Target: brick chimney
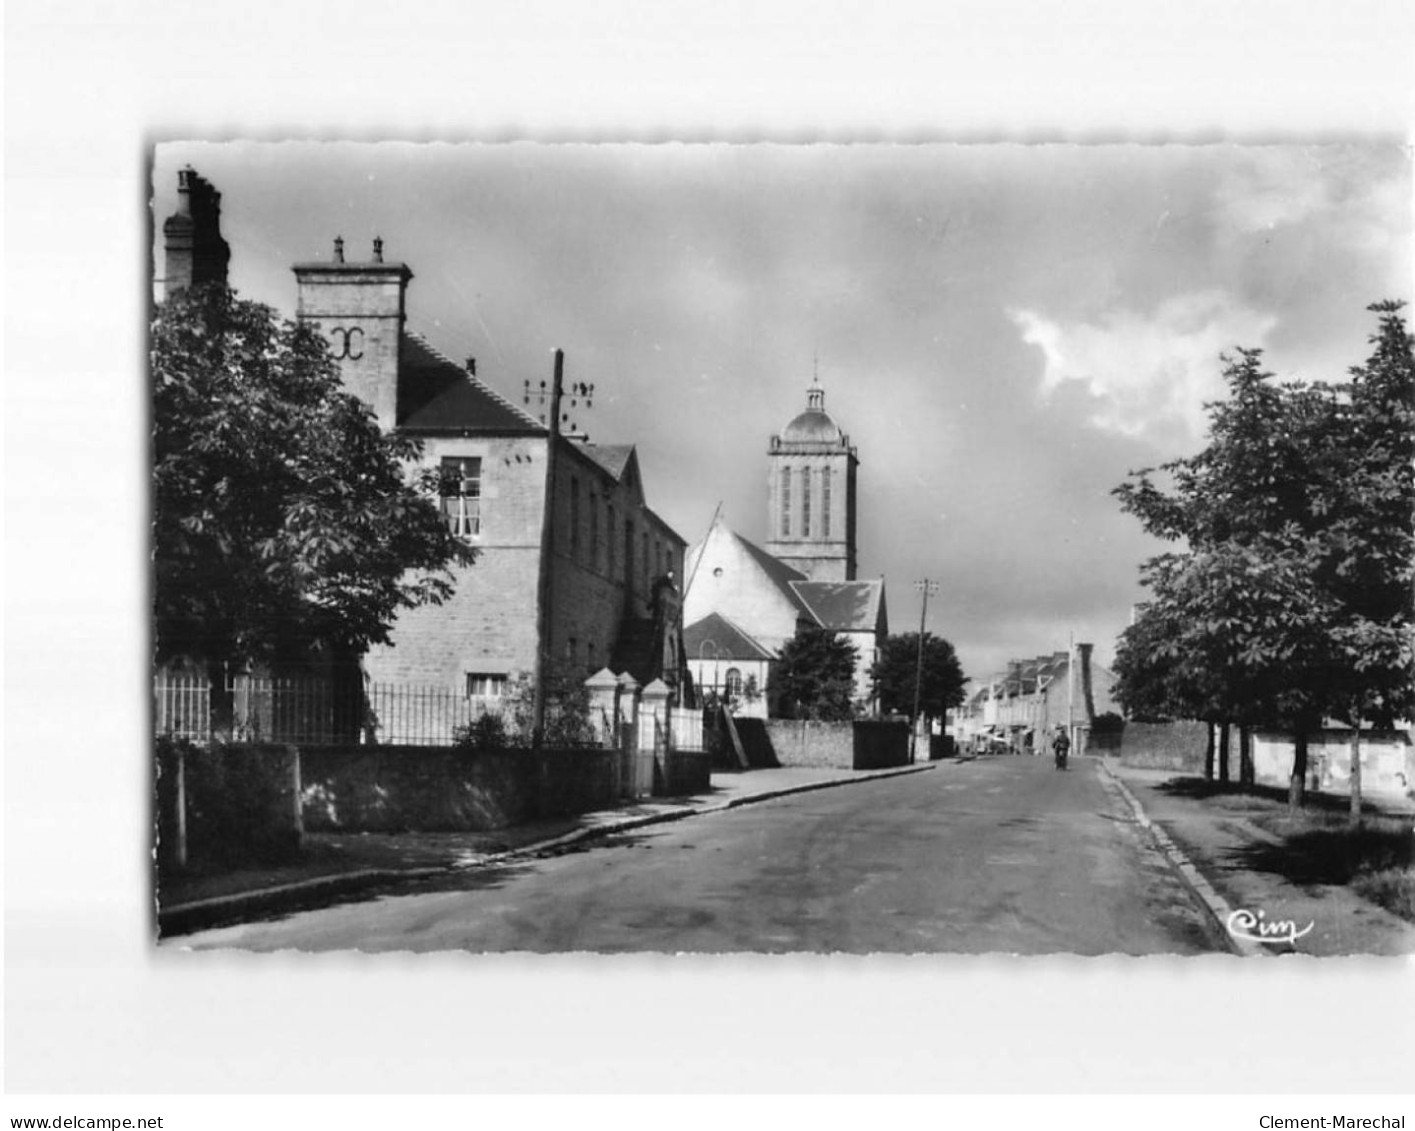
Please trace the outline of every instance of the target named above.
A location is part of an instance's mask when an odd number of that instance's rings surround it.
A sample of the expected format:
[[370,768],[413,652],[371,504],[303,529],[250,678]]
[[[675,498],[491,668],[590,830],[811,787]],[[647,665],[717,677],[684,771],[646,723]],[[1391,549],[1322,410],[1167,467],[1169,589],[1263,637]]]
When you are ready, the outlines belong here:
[[162,288],[164,296],[207,283],[226,284],[230,250],[220,231],[220,194],[192,168],[188,167],[178,172],[178,211],[164,222],[164,266]]
[[1078,643],[1076,647],[1078,652],[1081,683],[1086,720],[1088,725],[1093,723],[1096,716],[1093,689],[1091,659],[1094,645],[1090,643]]
[[396,424],[398,377],[407,285],[414,275],[403,262],[384,263],[382,239],[374,239],[372,259],[361,261],[345,261],[343,237],[334,240],[334,255],[331,261],[296,264],[293,269],[298,283],[297,318],[315,325],[329,342],[332,355],[338,361],[345,388],[371,406],[382,429],[389,430]]

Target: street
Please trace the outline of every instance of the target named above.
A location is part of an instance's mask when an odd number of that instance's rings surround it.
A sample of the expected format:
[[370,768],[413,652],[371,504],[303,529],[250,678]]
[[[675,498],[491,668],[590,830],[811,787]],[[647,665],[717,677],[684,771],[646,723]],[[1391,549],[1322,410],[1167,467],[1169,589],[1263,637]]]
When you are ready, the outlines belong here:
[[170,939],[163,946],[195,949],[528,952],[846,953],[1201,954],[1225,949],[1202,910],[1151,844],[1092,760],[1076,758],[1063,774],[1046,758],[1003,757],[940,765],[929,772],[795,795],[616,836],[564,855],[515,861],[385,890],[351,902]]

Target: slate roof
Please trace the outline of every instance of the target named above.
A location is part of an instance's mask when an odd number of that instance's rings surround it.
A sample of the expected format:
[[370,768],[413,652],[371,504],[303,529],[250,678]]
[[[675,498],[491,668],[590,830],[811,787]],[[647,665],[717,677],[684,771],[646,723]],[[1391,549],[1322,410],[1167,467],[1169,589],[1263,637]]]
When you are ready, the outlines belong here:
[[[734,623],[717,613],[711,613],[683,629],[684,656],[688,659],[757,660],[771,660],[773,655]],[[704,655],[702,647],[705,642],[711,642],[716,648]]]
[[577,444],[578,450],[582,451],[592,460],[606,471],[616,480],[621,477],[634,454],[635,448],[631,445],[599,445],[586,442]]
[[821,627],[833,631],[874,632],[878,626],[884,589],[882,580],[873,580],[836,582],[803,580],[791,582],[791,587],[807,606]]
[[398,382],[397,420],[401,427],[415,432],[460,432],[466,430],[511,433],[544,433],[547,426],[439,352],[416,333],[405,331],[402,336]]

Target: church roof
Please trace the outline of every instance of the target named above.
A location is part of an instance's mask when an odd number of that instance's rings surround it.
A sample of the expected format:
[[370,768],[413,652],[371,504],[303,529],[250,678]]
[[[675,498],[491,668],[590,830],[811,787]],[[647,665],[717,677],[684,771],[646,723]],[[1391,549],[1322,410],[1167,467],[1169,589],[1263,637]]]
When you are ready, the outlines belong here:
[[398,377],[397,419],[401,427],[416,431],[461,431],[468,430],[521,433],[545,432],[545,425],[439,352],[415,332],[403,332]]
[[[684,656],[689,659],[698,658],[729,660],[772,660],[772,654],[734,623],[714,611],[683,630]],[[714,644],[714,650],[704,657],[702,650],[706,643]]]
[[842,438],[842,432],[831,416],[822,409],[808,409],[798,415],[789,422],[781,434],[781,440],[788,442],[839,443]]
[[879,626],[884,596],[884,584],[882,580],[873,580],[836,582],[803,580],[792,582],[792,588],[805,603],[820,626],[830,631],[875,632]]
[[585,442],[579,445],[579,449],[617,480],[622,476],[635,450],[632,445],[601,445]]

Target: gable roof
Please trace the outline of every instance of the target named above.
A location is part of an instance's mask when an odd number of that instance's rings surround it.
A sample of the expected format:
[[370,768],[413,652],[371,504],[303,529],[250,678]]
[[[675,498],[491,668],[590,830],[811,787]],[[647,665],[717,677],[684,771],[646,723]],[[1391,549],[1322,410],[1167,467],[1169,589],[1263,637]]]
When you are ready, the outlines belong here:
[[[711,613],[683,629],[684,656],[688,659],[700,658],[728,660],[769,660],[773,658],[771,653],[733,622],[717,613]],[[712,643],[715,647],[711,654],[703,657],[702,648],[705,643]]]
[[791,587],[806,605],[822,628],[834,631],[863,632],[875,632],[879,629],[884,591],[883,580],[875,580],[835,582],[802,580],[792,582]]
[[418,334],[404,330],[401,341],[397,390],[398,394],[397,417],[399,426],[412,431],[429,432],[458,432],[470,430],[517,433],[545,433],[547,426],[440,353]]

